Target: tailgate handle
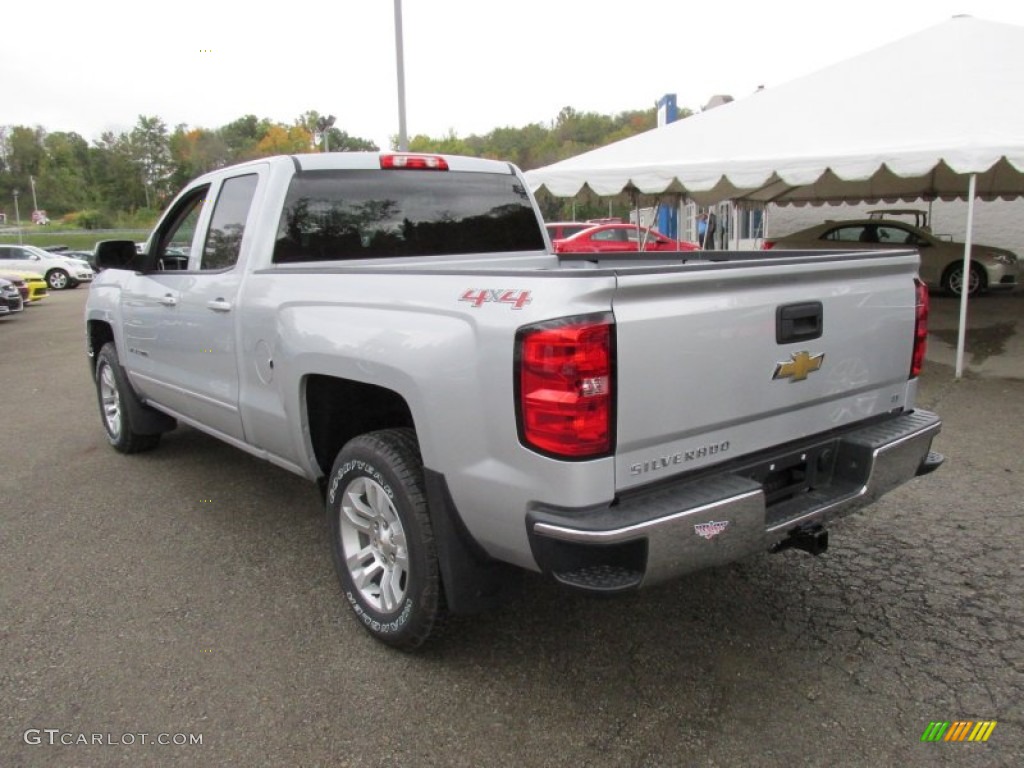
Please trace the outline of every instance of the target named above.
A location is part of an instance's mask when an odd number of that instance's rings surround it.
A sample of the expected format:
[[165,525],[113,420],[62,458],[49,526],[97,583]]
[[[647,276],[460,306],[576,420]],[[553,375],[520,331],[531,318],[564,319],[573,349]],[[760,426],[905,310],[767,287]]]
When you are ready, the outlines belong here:
[[821,302],[807,302],[805,303],[784,305],[778,307],[776,315],[776,340],[778,344],[807,341],[820,338],[823,332],[823,308]]

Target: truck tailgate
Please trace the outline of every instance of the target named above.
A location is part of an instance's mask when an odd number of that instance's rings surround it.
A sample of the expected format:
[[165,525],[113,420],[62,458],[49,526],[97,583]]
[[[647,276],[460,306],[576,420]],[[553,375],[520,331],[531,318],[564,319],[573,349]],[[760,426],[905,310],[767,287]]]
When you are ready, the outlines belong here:
[[619,270],[614,303],[617,353],[616,488],[622,490],[653,482],[901,409],[914,399],[914,382],[909,380],[915,320],[917,253],[837,255],[814,254],[767,260],[749,258],[721,263],[688,265],[676,270]]

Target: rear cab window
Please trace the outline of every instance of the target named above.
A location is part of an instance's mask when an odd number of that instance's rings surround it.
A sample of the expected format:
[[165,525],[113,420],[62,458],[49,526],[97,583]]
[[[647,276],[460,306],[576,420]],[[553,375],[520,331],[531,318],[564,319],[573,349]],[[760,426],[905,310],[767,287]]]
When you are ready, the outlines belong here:
[[408,170],[357,170],[305,170],[293,176],[279,223],[273,257],[274,263],[383,258],[401,256],[425,256],[546,250],[541,226],[522,181],[513,174]]

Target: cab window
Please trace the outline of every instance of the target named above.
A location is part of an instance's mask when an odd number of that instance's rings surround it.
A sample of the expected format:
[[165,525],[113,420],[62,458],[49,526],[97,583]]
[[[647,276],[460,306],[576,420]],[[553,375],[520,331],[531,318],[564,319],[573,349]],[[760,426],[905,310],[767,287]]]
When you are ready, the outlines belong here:
[[221,186],[202,253],[201,270],[216,270],[229,269],[237,263],[246,222],[258,181],[258,174],[249,174],[226,179]]
[[156,270],[187,270],[191,246],[201,212],[209,191],[209,184],[193,190],[181,200],[166,220],[155,241],[155,247],[150,255],[153,259],[153,264]]

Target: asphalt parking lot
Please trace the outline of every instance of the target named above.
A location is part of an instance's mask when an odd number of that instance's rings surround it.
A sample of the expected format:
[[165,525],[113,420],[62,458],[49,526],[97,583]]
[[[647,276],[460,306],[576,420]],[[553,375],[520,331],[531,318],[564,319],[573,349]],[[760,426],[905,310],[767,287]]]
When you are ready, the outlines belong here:
[[[935,299],[928,365],[918,401],[945,418],[936,447],[948,463],[832,529],[831,549],[819,559],[794,551],[757,557],[625,598],[600,600],[572,594],[527,574],[499,613],[453,621],[447,637],[416,657],[393,652],[373,642],[348,614],[333,572],[318,493],[313,485],[190,429],[178,428],[156,452],[125,458],[106,445],[85,360],[81,318],[87,290],[58,292],[20,316],[0,321],[3,446],[0,497],[0,766],[198,765],[465,766],[1018,766],[1024,764],[1024,434],[1024,295],[986,297],[973,303],[965,379],[953,379],[956,306],[952,299]],[[997,721],[987,743],[921,742],[932,721]]]

